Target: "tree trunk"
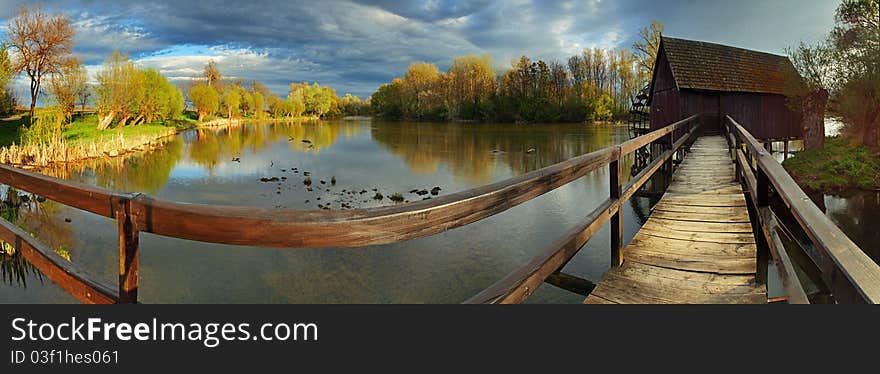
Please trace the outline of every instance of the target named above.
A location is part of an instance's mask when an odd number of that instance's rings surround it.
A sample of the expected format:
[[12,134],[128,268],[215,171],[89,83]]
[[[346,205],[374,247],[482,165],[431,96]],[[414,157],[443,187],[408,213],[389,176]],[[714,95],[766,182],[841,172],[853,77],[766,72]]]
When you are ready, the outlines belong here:
[[804,151],[820,150],[824,148],[825,134],[824,117],[826,104],[828,99],[828,90],[820,89],[809,94],[804,100],[802,106],[803,111],[802,122],[804,147]]
[[107,114],[108,115],[102,116],[99,115],[99,120],[98,129],[101,130],[107,129],[112,122],[116,115],[116,113],[112,111]]
[[130,114],[126,114],[125,116],[121,118],[118,125],[121,127],[125,126],[126,122],[131,118],[131,115]]
[[201,111],[199,111],[198,114],[198,119],[196,120],[201,121],[204,119],[205,115],[205,113]]
[[862,143],[871,150],[875,153],[880,153],[880,133],[880,121],[874,119],[873,123],[867,124],[863,132],[863,136]]
[[139,116],[135,118],[132,123],[132,126],[135,126],[139,124],[143,118],[143,115],[137,115]]

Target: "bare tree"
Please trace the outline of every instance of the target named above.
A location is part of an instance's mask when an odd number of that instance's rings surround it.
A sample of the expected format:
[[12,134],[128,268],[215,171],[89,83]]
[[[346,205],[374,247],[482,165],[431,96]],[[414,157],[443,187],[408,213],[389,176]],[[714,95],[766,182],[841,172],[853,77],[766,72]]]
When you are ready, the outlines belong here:
[[824,148],[825,132],[824,122],[826,105],[830,96],[828,91],[830,71],[832,64],[831,58],[828,48],[822,43],[815,45],[808,45],[803,42],[796,47],[787,49],[791,61],[796,71],[784,70],[786,99],[789,106],[793,111],[802,113],[802,125],[804,141],[804,150],[820,150]]
[[31,101],[29,114],[32,119],[34,111],[43,78],[58,71],[70,53],[73,42],[74,30],[68,18],[64,14],[49,15],[43,12],[41,8],[29,9],[24,5],[18,13],[8,23],[6,32],[10,46],[16,57],[13,67],[13,72],[26,74],[30,80],[30,91]]
[[213,87],[219,91],[223,90],[222,89],[222,76],[214,61],[210,59],[204,70],[203,74],[207,84]]

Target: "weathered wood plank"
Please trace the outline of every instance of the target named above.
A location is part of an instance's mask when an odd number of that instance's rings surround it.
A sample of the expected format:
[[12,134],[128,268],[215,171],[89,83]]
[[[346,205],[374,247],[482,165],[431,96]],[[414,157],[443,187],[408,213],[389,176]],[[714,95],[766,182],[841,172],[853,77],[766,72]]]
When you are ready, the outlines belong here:
[[755,280],[757,249],[742,187],[736,180],[735,167],[730,157],[726,140],[720,137],[703,137],[698,139],[673,176],[671,184],[661,199],[652,209],[652,214],[624,251],[625,264],[606,273],[591,294],[584,302],[588,304],[629,303],[766,303],[766,288]]

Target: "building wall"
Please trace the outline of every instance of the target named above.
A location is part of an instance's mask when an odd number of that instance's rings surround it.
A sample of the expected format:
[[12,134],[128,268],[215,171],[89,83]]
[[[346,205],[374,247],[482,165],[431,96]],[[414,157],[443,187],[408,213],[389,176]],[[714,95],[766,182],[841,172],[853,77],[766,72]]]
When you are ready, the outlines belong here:
[[735,92],[702,91],[686,89],[678,90],[675,84],[673,73],[662,50],[661,51],[654,79],[651,103],[651,129],[658,129],[694,114],[701,114],[700,121],[704,130],[710,132],[719,130],[725,116],[729,115],[744,127],[757,139],[802,139],[802,130],[800,126],[800,114],[787,109],[784,95]]
[[679,92],[676,87],[672,73],[664,52],[662,50],[659,54],[659,59],[653,80],[652,94],[650,112],[650,120],[652,129],[660,128],[682,119],[679,106]]

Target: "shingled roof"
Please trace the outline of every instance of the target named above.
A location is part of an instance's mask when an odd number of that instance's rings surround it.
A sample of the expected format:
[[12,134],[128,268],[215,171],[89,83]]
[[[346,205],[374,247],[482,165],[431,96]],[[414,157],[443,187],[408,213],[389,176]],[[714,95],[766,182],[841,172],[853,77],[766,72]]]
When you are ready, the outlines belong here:
[[793,67],[788,57],[718,44],[666,37],[662,37],[662,48],[666,53],[674,78],[679,89],[698,89],[703,90],[783,94],[784,79],[782,70]]

